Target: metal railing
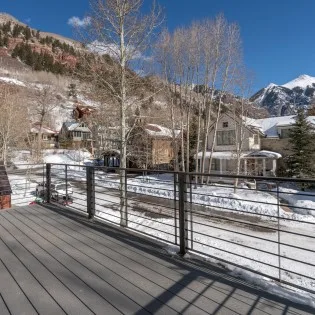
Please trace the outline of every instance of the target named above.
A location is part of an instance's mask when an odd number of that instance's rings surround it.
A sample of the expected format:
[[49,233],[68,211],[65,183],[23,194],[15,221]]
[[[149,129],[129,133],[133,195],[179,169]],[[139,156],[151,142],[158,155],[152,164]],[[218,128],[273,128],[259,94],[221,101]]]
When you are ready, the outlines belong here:
[[9,194],[11,199],[11,207],[19,206],[23,206],[28,205],[34,201],[36,197],[36,189],[39,183],[45,183],[46,173],[46,164],[19,164],[21,165],[6,167],[6,175],[3,174],[2,176],[4,180],[9,180],[11,189],[11,194]]
[[[89,218],[98,218],[127,228],[172,245],[170,249],[185,255],[187,251],[202,255],[206,259],[219,263],[237,274],[250,272],[315,295],[315,180],[224,175],[174,172],[131,169],[122,169],[76,165],[48,164],[37,169],[33,177],[40,181],[45,181],[47,189],[46,198],[48,202],[58,202],[74,210],[87,213]],[[65,192],[55,192],[55,183],[65,183]],[[119,187],[122,177],[126,183],[123,195]],[[126,222],[121,222],[122,215],[127,218]]]

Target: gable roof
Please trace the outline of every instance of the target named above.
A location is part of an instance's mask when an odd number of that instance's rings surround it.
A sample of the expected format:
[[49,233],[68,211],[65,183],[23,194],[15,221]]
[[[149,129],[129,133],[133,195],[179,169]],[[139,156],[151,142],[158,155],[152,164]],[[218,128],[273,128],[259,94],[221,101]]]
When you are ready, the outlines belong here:
[[[236,122],[240,124],[242,119],[244,125],[250,132],[255,133],[259,133],[263,134],[263,131],[261,127],[257,122],[255,119],[244,116],[237,116],[238,121]],[[229,117],[234,120],[235,118],[235,116],[227,113],[224,113],[220,115],[219,121],[221,121],[224,117],[225,115]],[[215,125],[215,121],[211,126],[211,128]]]
[[[269,138],[279,138],[277,127],[287,127],[291,126],[295,124],[295,119],[296,115],[290,115],[292,116],[287,116],[273,117],[261,119],[256,119],[244,116],[237,117],[243,120],[244,124],[250,131],[255,132],[259,132]],[[315,116],[308,116],[307,119],[309,122],[315,126]],[[220,116],[220,121],[225,115],[233,119],[234,119],[233,115],[227,114],[229,113],[225,113]],[[215,124],[213,122],[212,126]]]
[[5,166],[4,166],[3,162],[0,161],[0,196],[6,195],[10,195],[12,192],[10,184],[6,170]]
[[[44,126],[42,126],[41,131],[44,134],[58,134],[58,132],[48,127]],[[38,134],[40,129],[40,123],[34,123],[31,128],[31,133],[33,133]]]

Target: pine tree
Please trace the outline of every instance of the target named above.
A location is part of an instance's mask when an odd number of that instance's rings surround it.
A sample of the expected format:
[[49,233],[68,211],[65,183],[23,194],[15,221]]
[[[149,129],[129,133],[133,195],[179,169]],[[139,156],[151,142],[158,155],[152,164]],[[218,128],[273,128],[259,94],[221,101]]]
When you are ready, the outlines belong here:
[[25,27],[24,32],[25,37],[26,41],[30,40],[31,36],[32,37],[30,28],[29,27]]
[[9,41],[9,39],[6,35],[3,39],[3,46],[8,47]]
[[77,91],[76,84],[72,83],[70,85],[69,83],[68,90],[68,95],[69,97],[73,97],[76,101],[77,97]]
[[315,157],[314,151],[315,147],[314,132],[315,130],[311,123],[307,119],[307,117],[303,109],[299,110],[295,119],[295,124],[292,128],[289,133],[289,140],[291,147],[292,154],[287,157],[288,175],[292,177],[301,178],[311,177],[315,175],[314,155]]

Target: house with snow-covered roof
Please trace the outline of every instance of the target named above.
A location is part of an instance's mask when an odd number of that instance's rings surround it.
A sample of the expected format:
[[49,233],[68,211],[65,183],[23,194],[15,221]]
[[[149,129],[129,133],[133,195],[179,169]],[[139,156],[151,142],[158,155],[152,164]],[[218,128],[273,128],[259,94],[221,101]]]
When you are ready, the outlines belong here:
[[61,143],[67,143],[66,147],[67,146],[79,146],[89,148],[91,145],[92,139],[92,135],[91,131],[85,122],[68,121],[63,123],[62,127],[59,134]]
[[[292,152],[290,151],[289,134],[290,130],[295,124],[295,115],[289,116],[273,117],[262,119],[256,119],[255,122],[260,126],[262,131],[264,135],[261,139],[261,145],[264,149],[269,150],[274,150],[280,153],[284,156],[288,155]],[[306,118],[315,128],[315,116],[310,116]]]
[[41,142],[43,147],[46,148],[53,148],[57,146],[58,140],[58,131],[57,131],[38,122],[31,124],[30,136],[33,141],[37,141],[40,136],[41,138]]
[[199,167],[205,159],[205,172],[211,171],[214,174],[235,174],[236,172],[238,159],[240,159],[240,174],[260,176],[274,176],[277,168],[277,160],[282,157],[280,153],[276,151],[263,148],[261,139],[265,136],[261,123],[254,119],[242,116],[236,116],[229,112],[221,114],[218,121],[217,130],[215,130],[215,122],[211,126],[207,146],[207,152],[198,152],[197,157]]
[[166,169],[170,168],[175,157],[174,142],[179,140],[180,131],[171,129],[161,125],[141,122],[137,124],[130,131],[127,149],[128,155],[129,166],[137,168],[153,168]]

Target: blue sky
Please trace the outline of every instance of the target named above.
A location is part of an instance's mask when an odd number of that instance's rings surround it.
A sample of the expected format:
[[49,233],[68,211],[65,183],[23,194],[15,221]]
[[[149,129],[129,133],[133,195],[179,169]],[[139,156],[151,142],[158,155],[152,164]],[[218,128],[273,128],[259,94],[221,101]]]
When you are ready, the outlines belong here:
[[[188,24],[192,21],[208,17],[213,17],[219,13],[223,13],[229,21],[240,24],[243,42],[245,62],[248,68],[254,72],[255,78],[253,90],[257,90],[271,82],[278,84],[283,84],[302,74],[308,74],[315,77],[315,40],[313,34],[315,27],[315,0],[288,1],[282,0],[193,0],[160,0],[159,2],[165,9],[168,28],[172,30],[177,26],[183,26]],[[88,0],[1,0],[0,10],[11,14],[23,22],[29,21],[30,26],[42,30],[49,31],[71,37],[72,29],[67,23],[68,19],[73,16],[83,17],[88,10]]]

